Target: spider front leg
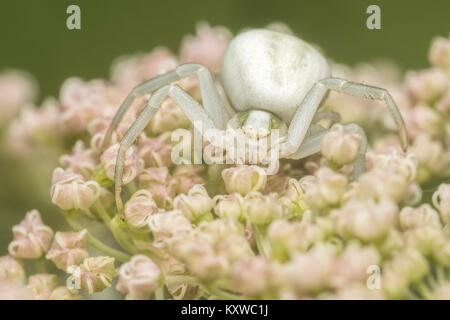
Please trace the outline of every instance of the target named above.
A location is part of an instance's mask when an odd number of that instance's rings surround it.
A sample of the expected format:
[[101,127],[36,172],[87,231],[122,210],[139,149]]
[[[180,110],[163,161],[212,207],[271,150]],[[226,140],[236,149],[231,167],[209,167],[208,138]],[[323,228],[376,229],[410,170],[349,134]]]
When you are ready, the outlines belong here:
[[[300,146],[298,150],[292,154],[286,157],[292,159],[301,159],[317,153],[321,151],[322,141],[325,136],[331,129],[325,129],[318,133],[312,135],[306,138]],[[343,125],[345,130],[349,133],[359,134],[362,137],[357,157],[354,163],[354,176],[355,180],[358,179],[361,174],[365,172],[365,155],[367,148],[367,139],[364,131],[361,127],[354,123],[352,123]]]
[[403,150],[406,150],[408,144],[407,133],[402,117],[394,101],[388,92],[384,89],[347,81],[348,80],[337,78],[327,78],[317,82],[310,90],[301,103],[294,115],[289,128],[287,140],[281,152],[282,156],[287,157],[292,154],[296,153],[299,149],[315,116],[318,109],[329,91],[332,90],[351,95],[359,96],[371,99],[382,100],[386,103],[399,130],[400,140]]
[[215,124],[208,115],[203,107],[185,91],[176,85],[167,85],[154,92],[146,106],[126,133],[121,140],[116,161],[114,183],[115,181],[115,198],[118,215],[123,218],[123,211],[124,207],[121,197],[123,170],[126,152],[129,148],[143,131],[166,97],[169,96],[175,101],[193,124],[196,129],[202,134],[203,130],[216,129]]
[[116,129],[125,114],[134,102],[136,98],[140,97],[148,93],[152,93],[162,87],[168,85],[181,79],[196,74],[199,79],[203,105],[207,113],[215,122],[217,128],[224,129],[228,120],[228,116],[225,110],[224,104],[216,88],[211,72],[207,68],[200,64],[192,63],[188,63],[178,66],[176,69],[149,80],[135,87],[122,103],[112,121],[105,136],[102,146],[103,151],[109,146],[112,134]]

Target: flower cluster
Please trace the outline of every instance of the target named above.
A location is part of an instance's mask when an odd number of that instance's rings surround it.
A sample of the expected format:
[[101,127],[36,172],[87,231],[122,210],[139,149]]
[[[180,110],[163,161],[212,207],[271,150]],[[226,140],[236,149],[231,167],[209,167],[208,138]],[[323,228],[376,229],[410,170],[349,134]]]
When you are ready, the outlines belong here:
[[[354,179],[354,163],[360,155],[362,137],[348,131],[340,124],[330,125],[324,118],[319,124],[329,130],[322,141],[322,153],[297,161],[282,160],[278,174],[269,176],[257,165],[200,165],[174,164],[171,159],[171,132],[179,128],[191,130],[189,121],[171,97],[165,100],[135,144],[125,153],[123,183],[124,215],[116,215],[113,183],[120,140],[149,99],[148,95],[138,99],[114,133],[105,151],[102,146],[107,130],[118,107],[131,88],[144,81],[172,69],[179,63],[194,61],[207,65],[215,75],[220,73],[221,60],[232,34],[227,29],[200,24],[195,35],[184,38],[178,57],[162,46],[146,54],[122,57],[113,64],[111,79],[85,81],[75,78],[69,79],[62,85],[59,99],[46,100],[40,108],[32,107],[32,86],[11,74],[0,78],[1,105],[13,109],[24,106],[10,124],[8,138],[16,152],[34,152],[43,145],[63,154],[53,172],[50,199],[74,230],[53,232],[42,220],[38,210],[29,211],[22,222],[14,227],[8,255],[0,258],[0,297],[40,299],[82,299],[112,286],[127,299],[194,299],[198,298],[299,299],[450,299],[450,185],[446,180],[450,173],[450,38],[436,38],[428,52],[432,68],[408,72],[403,82],[394,66],[387,64],[350,67],[335,65],[337,73],[346,78],[388,88],[398,103],[408,130],[411,147],[406,153],[401,150],[399,141],[393,133],[394,125],[379,104],[333,94],[323,108],[339,113],[343,123],[356,122],[365,128],[370,144],[365,155],[365,171],[358,179]],[[200,90],[197,79],[190,77],[177,83],[201,103]],[[67,274],[65,280],[45,270],[51,263]],[[36,274],[27,274],[22,265],[30,260],[36,261]],[[91,226],[102,222],[107,233]],[[288,31],[285,26],[272,25],[284,32]]]

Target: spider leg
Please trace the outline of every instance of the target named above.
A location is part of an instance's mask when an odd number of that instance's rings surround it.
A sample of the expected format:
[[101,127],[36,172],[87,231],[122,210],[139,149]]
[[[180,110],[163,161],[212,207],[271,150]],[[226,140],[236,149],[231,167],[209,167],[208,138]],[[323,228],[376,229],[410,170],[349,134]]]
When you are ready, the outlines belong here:
[[183,78],[188,77],[196,73],[199,78],[200,85],[203,103],[208,115],[213,118],[218,128],[224,128],[228,120],[223,102],[216,88],[211,74],[209,70],[201,64],[191,63],[179,65],[176,69],[151,79],[135,87],[125,99],[120,106],[111,123],[105,136],[102,146],[102,150],[105,150],[109,145],[113,133],[116,129],[125,114],[131,106],[135,99],[144,95],[152,92],[164,86],[177,81]]
[[121,197],[123,170],[126,152],[142,132],[167,96],[170,96],[180,107],[198,131],[202,133],[204,129],[216,129],[214,122],[209,117],[206,113],[205,109],[185,91],[176,85],[166,85],[154,92],[145,108],[144,108],[135,121],[122,138],[116,159],[115,174],[114,180],[115,184],[115,200],[118,213],[121,217],[123,213],[123,203]]
[[[291,159],[301,159],[322,151],[321,150],[322,141],[324,137],[331,129],[325,129],[320,132],[312,135],[306,138],[305,139],[297,151],[287,157]],[[360,146],[357,157],[354,164],[354,176],[356,180],[361,174],[365,172],[365,154],[367,147],[367,139],[365,133],[361,127],[353,123],[343,125],[345,130],[350,133],[359,134],[362,138]]]
[[402,147],[405,151],[408,145],[407,132],[402,117],[394,101],[389,93],[385,89],[347,81],[348,80],[337,78],[327,78],[317,82],[309,91],[296,111],[289,127],[287,141],[282,151],[282,155],[287,156],[295,152],[301,145],[317,111],[329,91],[332,90],[346,94],[384,101],[388,107],[393,118],[398,128]]
[[326,110],[320,110],[322,111],[318,111],[314,116],[312,123],[317,123],[323,119],[326,119],[331,121],[331,125],[335,123],[336,123],[340,122],[341,118],[340,114],[332,111]]

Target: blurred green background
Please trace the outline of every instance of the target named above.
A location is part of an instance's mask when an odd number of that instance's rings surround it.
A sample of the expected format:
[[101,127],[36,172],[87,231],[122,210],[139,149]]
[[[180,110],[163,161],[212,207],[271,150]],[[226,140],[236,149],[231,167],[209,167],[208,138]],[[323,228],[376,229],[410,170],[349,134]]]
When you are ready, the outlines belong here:
[[[177,0],[163,1],[134,0],[124,1],[102,0],[3,0],[0,4],[0,70],[7,68],[21,68],[35,75],[41,89],[40,100],[47,95],[57,96],[62,81],[70,76],[77,76],[87,79],[97,77],[108,77],[110,63],[119,55],[151,50],[156,45],[166,45],[176,53],[183,35],[194,32],[196,22],[204,19],[212,25],[223,25],[236,32],[245,27],[261,27],[273,21],[280,21],[289,25],[297,35],[322,47],[328,56],[339,62],[350,64],[385,57],[392,59],[404,70],[421,68],[427,65],[427,50],[432,37],[439,35],[446,36],[450,30],[450,0],[421,1],[415,0],[401,0],[279,1],[208,0],[196,1]],[[19,222],[27,209],[40,208],[46,222],[54,225],[62,222],[49,204],[48,187],[50,181],[39,182],[40,177],[33,177],[30,170],[13,160],[0,155],[0,254],[6,253],[6,245],[12,238],[10,226]],[[66,25],[66,7],[74,3],[81,7],[82,30],[67,30]],[[371,3],[381,6],[382,30],[370,30],[366,28],[367,8]],[[53,214],[53,222],[45,219]]]

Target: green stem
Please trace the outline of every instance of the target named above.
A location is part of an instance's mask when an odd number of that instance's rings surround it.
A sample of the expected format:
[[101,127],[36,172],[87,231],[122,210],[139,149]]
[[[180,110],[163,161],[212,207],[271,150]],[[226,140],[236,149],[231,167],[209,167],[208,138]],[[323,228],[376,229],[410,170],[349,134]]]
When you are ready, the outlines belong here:
[[271,248],[270,244],[265,236],[264,232],[260,228],[260,227],[252,223],[252,227],[256,242],[257,247],[260,254],[264,256],[269,257],[271,253]]
[[[100,240],[95,237],[88,231],[87,236],[87,240],[89,245],[98,250],[106,254],[115,258],[121,262],[126,262],[130,260],[131,256],[127,254],[113,248],[105,244]],[[81,231],[79,230],[85,229],[75,219],[64,214],[65,217],[70,226],[76,231]]]
[[158,300],[163,300],[165,299],[164,294],[164,286],[160,286],[155,292],[155,299]]
[[137,254],[141,254],[142,252],[132,244],[129,240],[127,236],[120,227],[117,222],[117,218],[110,221],[109,227],[114,237],[119,245],[125,250],[135,255]]
[[40,257],[40,258],[34,260],[34,265],[36,274],[37,273],[46,273],[46,262],[44,257]]
[[109,215],[102,205],[98,199],[94,204],[94,205],[100,217],[108,228],[109,228],[118,244],[125,250],[133,254],[139,254],[140,252],[127,238],[126,234],[120,228],[115,219],[111,219]]
[[417,288],[421,296],[425,299],[429,300],[433,300],[433,296],[430,291],[425,282],[422,281],[416,284],[416,288]]

